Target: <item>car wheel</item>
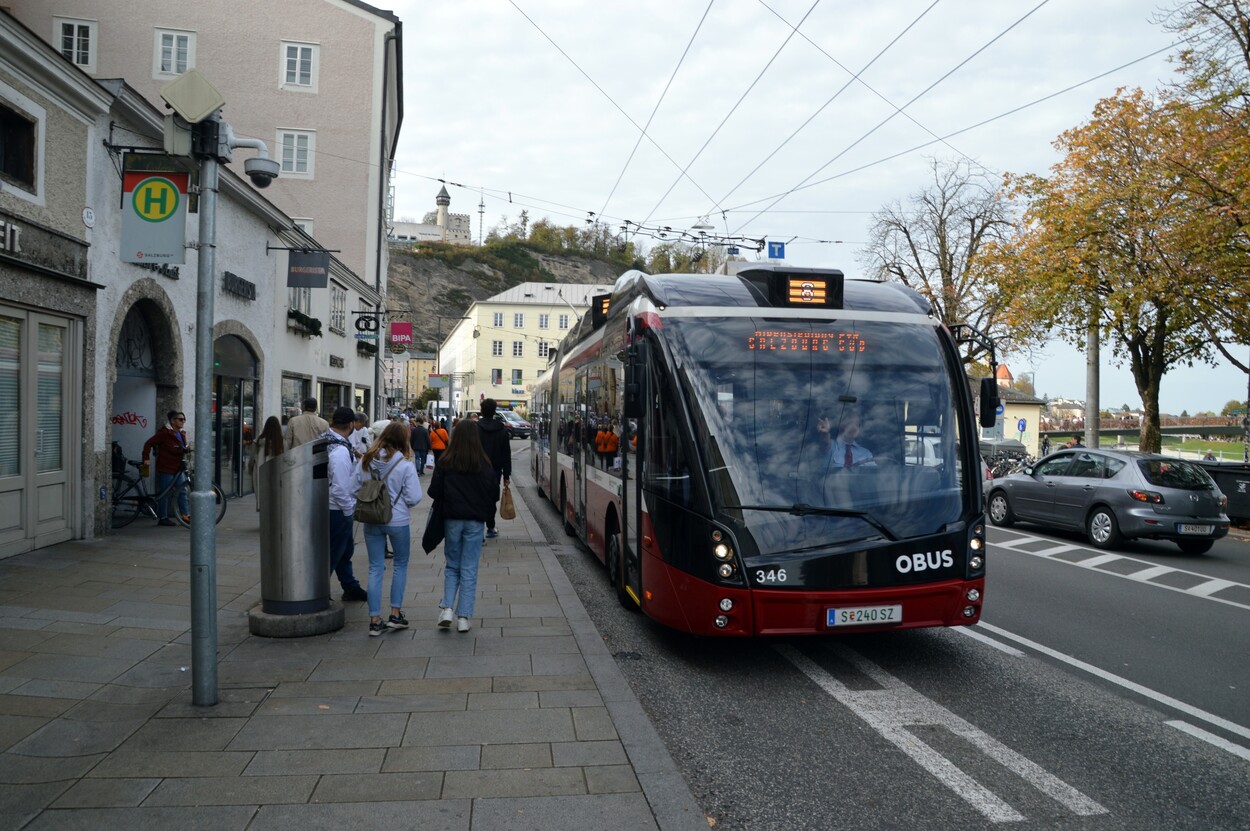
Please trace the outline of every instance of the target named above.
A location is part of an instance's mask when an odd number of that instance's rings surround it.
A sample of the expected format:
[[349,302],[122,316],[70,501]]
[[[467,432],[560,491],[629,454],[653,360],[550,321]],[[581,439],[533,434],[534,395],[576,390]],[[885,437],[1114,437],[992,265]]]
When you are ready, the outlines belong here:
[[991,495],[989,502],[989,515],[993,526],[1008,527],[1014,524],[1015,518],[1005,493],[1001,490],[996,490]]
[[1186,539],[1176,541],[1177,545],[1183,553],[1191,555],[1200,555],[1209,551],[1214,546],[1214,540],[1206,539]]
[[1117,547],[1122,539],[1114,513],[1108,508],[1104,506],[1099,506],[1092,511],[1087,520],[1086,527],[1087,536],[1093,545],[1101,549],[1109,549]]

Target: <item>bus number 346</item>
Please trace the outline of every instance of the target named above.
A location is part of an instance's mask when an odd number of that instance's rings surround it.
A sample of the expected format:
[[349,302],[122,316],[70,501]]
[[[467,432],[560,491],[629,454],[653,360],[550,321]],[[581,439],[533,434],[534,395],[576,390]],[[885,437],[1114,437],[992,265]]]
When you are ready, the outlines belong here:
[[783,567],[783,569],[757,570],[756,575],[756,583],[785,582],[787,578],[786,571]]

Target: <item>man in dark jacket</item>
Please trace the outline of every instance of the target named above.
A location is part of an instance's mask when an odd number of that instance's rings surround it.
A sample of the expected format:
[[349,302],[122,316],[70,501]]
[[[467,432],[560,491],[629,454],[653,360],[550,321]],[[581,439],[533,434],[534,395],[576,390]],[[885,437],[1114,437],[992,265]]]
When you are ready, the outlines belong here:
[[418,415],[413,422],[410,440],[418,475],[423,476],[426,458],[431,450],[431,444],[429,432],[425,425],[425,419]]
[[[497,402],[492,398],[486,398],[481,403],[480,417],[477,422],[483,447],[494,468],[497,482],[501,476],[506,487],[510,481],[511,471],[511,458],[510,441],[506,427],[502,420],[496,418]],[[486,522],[486,538],[496,538],[498,533],[495,527],[495,510],[493,506],[490,515]]]

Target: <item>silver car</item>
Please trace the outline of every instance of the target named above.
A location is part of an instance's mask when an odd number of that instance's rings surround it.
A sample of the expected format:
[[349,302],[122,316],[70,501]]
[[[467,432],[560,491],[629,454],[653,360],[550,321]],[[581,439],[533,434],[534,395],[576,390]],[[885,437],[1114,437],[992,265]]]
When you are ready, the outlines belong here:
[[1226,514],[1227,498],[1200,466],[1181,460],[1144,452],[1075,448],[1051,454],[1024,470],[995,480],[989,485],[988,510],[992,524],[1006,527],[1019,520],[1070,530],[1083,530],[1094,547],[1115,548],[1123,539],[1140,538],[1171,540],[1185,553],[1200,554],[1209,550],[1216,540],[1228,534],[1230,520]]

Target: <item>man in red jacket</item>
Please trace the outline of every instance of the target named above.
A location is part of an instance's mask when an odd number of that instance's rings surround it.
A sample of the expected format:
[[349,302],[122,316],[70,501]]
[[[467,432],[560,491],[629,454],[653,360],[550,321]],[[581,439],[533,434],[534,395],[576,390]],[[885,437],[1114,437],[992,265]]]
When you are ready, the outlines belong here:
[[[157,487],[158,493],[163,492],[174,481],[180,486],[182,477],[181,466],[182,460],[189,449],[184,428],[186,419],[185,415],[179,411],[172,410],[167,413],[168,423],[144,444],[141,455],[143,467],[142,471],[146,476],[149,456],[152,450],[156,450]],[[158,501],[158,525],[169,526],[175,525],[168,512],[168,497]],[[178,493],[178,510],[184,516],[190,515],[185,490]]]

